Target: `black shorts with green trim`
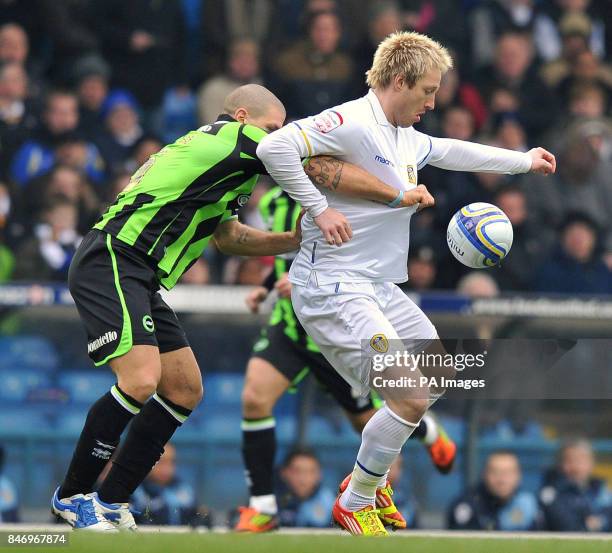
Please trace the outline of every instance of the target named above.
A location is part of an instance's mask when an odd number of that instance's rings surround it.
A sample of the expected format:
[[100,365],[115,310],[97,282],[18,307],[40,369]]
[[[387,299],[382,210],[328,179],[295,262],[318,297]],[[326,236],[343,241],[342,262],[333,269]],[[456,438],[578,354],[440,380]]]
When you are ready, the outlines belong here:
[[86,328],[88,340],[88,354],[97,366],[126,353],[135,345],[154,345],[163,353],[189,346],[188,340],[174,312],[164,301],[159,293],[159,286],[153,268],[136,252],[132,252],[128,246],[105,232],[93,229],[85,236],[72,261],[68,276],[69,288],[80,316]]
[[351,387],[340,375],[320,352],[312,351],[300,342],[296,342],[284,333],[284,324],[279,324],[263,328],[260,336],[254,345],[251,356],[266,360],[290,381],[293,387],[297,386],[310,371],[319,383],[340,405],[347,412],[355,414],[364,412],[375,407],[375,401],[370,397],[363,398],[354,394]]

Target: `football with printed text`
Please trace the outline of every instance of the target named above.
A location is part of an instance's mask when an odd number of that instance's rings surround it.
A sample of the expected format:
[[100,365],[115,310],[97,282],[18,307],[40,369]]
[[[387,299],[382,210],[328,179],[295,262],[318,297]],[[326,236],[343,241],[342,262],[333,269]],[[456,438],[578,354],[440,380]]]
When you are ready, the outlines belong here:
[[478,202],[467,205],[456,212],[449,223],[447,231],[447,242],[450,250],[456,259],[466,266],[473,268],[484,268],[496,266],[507,256],[511,248],[513,240],[513,227],[505,213],[497,207],[488,203]]

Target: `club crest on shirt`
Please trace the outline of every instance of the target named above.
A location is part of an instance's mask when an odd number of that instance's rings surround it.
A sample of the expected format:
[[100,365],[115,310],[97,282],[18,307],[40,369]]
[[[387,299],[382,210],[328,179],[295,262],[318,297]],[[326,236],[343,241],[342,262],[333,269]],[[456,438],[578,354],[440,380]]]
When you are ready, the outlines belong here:
[[388,350],[388,340],[384,334],[375,334],[370,341],[370,345],[373,349],[379,353],[386,353]]
[[337,112],[332,110],[328,110],[314,117],[313,120],[315,126],[319,132],[324,133],[329,133],[343,124],[343,119],[341,115]]
[[417,183],[417,175],[414,166],[408,164],[407,169],[407,173],[408,183],[416,185]]

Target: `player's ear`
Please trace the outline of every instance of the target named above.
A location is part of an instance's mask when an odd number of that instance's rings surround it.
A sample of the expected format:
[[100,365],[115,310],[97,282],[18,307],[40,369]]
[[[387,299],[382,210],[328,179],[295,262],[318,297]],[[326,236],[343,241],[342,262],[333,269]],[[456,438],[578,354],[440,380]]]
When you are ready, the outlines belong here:
[[237,108],[235,112],[234,113],[234,119],[241,123],[245,123],[245,121],[248,117],[249,116],[248,111],[244,108]]
[[405,76],[400,74],[401,75],[395,75],[393,82],[395,90],[398,91],[402,89],[405,83]]

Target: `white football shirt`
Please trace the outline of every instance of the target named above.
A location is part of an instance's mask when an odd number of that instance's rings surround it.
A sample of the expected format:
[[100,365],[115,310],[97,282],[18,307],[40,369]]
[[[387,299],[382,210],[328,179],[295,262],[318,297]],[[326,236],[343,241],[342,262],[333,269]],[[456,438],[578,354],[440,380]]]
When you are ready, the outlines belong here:
[[[348,197],[327,189],[320,191],[313,185],[304,172],[300,160],[305,157],[327,154],[359,166],[400,191],[417,187],[419,169],[428,163],[446,169],[516,173],[529,171],[531,158],[526,154],[456,140],[433,138],[413,129],[395,127],[389,123],[375,93],[371,90],[365,97],[340,105],[315,116],[296,121],[265,137],[258,146],[257,154],[274,180],[308,211],[302,222],[303,241],[291,268],[290,279],[293,284],[305,285],[313,276],[320,285],[341,282],[406,282],[410,220],[417,207],[393,209],[376,202]],[[353,233],[352,239],[338,247],[327,244],[313,219],[329,206],[341,212],[350,223]]]

